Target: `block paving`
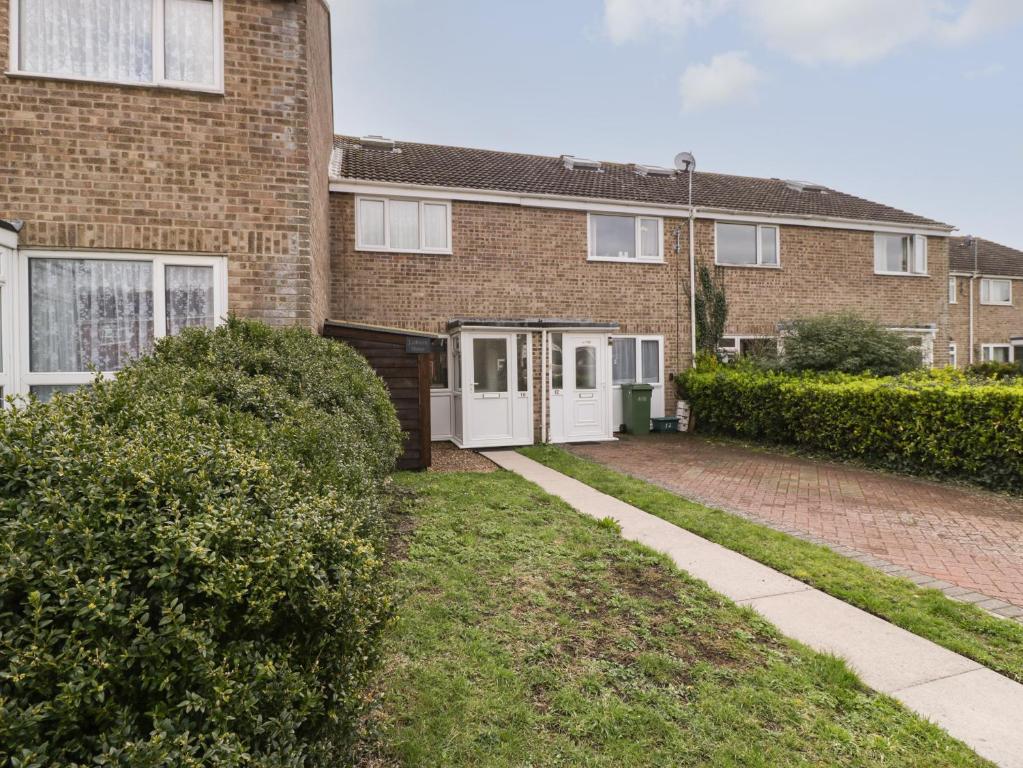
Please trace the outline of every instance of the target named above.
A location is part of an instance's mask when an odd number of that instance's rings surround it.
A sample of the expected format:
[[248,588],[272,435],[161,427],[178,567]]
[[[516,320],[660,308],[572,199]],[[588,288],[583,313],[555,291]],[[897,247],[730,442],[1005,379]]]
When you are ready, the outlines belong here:
[[822,461],[683,434],[622,437],[618,442],[572,446],[571,451],[624,473],[647,480],[697,502],[731,512],[832,549],[875,568],[945,592],[949,597],[974,604],[1000,616],[1023,622],[1023,499]]

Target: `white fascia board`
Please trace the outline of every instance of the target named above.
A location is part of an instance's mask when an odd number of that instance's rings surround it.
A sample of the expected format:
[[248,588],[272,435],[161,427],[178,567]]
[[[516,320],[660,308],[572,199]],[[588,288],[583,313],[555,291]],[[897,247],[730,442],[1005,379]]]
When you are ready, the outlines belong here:
[[[504,204],[532,207],[682,218],[688,218],[689,208],[685,205],[659,205],[627,200],[605,200],[592,198],[558,195],[522,194],[476,189],[348,179],[331,179],[329,187],[331,192],[371,195],[396,196]],[[767,215],[733,210],[695,207],[695,218],[767,224],[938,236],[947,236],[955,228],[846,219],[838,217],[810,217],[780,214]]]
[[0,246],[1,246],[15,250],[18,248],[18,234],[5,229],[0,229]]
[[838,217],[809,217],[797,215],[745,213],[741,211],[697,208],[695,216],[699,219],[710,219],[718,221],[729,221],[786,226],[799,226],[915,235],[947,237],[954,228],[948,227],[927,227],[916,224],[903,224],[850,219]]
[[432,199],[503,204],[529,207],[656,216],[684,218],[687,214],[687,207],[659,206],[632,201],[602,200],[591,198],[552,195],[518,194],[483,190],[406,184],[386,182],[363,182],[347,180],[330,182],[330,192],[357,194],[367,196],[402,196],[420,199]]

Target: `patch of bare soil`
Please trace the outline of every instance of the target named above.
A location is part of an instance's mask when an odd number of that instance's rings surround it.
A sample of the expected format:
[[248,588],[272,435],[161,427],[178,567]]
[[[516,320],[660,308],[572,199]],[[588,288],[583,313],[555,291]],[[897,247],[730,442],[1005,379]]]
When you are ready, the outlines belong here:
[[462,449],[449,442],[437,442],[432,445],[432,463],[428,471],[435,472],[464,472],[487,473],[495,471],[499,468],[492,462],[475,451]]

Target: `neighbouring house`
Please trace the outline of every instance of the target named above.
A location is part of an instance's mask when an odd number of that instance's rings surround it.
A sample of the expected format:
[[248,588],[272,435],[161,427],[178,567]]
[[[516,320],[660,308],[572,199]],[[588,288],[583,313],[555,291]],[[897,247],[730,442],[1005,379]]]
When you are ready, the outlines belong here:
[[329,282],[327,170],[333,137],[328,9],[322,0],[157,0],[126,3],[121,0],[20,0],[0,3],[0,48],[9,58],[0,80],[0,167],[5,171],[0,196],[0,218],[25,222],[16,238],[0,240],[0,305],[5,313],[1,343],[6,393],[31,391],[44,398],[91,380],[90,366],[110,372],[150,347],[153,339],[189,325],[210,325],[229,311],[275,323],[293,323],[319,328],[329,312]]
[[621,385],[639,381],[652,384],[654,416],[674,411],[674,376],[692,362],[691,299],[693,264],[712,264],[727,288],[730,306],[728,342],[737,355],[793,318],[848,307],[917,338],[927,361],[942,366],[954,337],[948,298],[950,226],[815,184],[696,172],[690,200],[689,175],[672,168],[397,142],[379,137],[333,136],[328,8],[321,0],[153,0],[125,5],[119,0],[92,0],[87,15],[80,0],[22,0],[0,4],[0,43],[10,61],[0,80],[0,165],[6,172],[0,195],[0,384],[5,394],[33,392],[42,398],[86,384],[96,369],[109,374],[151,347],[154,339],[188,326],[216,324],[228,311],[273,323],[302,325],[359,347],[388,383],[409,437],[406,466],[429,463],[429,437],[474,447],[611,439],[621,422]]
[[948,297],[950,308],[950,328],[949,353],[953,364],[960,366],[983,361],[1012,362],[1023,363],[1023,252],[988,240],[974,237],[952,237],[950,241],[950,269],[948,287]]

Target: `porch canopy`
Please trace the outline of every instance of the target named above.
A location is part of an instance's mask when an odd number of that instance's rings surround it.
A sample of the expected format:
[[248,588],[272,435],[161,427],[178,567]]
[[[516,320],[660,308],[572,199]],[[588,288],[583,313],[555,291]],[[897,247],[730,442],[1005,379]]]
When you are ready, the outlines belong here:
[[451,331],[478,328],[482,329],[491,328],[498,328],[536,330],[556,330],[573,329],[603,331],[614,331],[619,329],[619,324],[615,322],[605,322],[579,319],[535,318],[506,318],[502,319],[486,318],[455,318],[447,322],[447,329]]

